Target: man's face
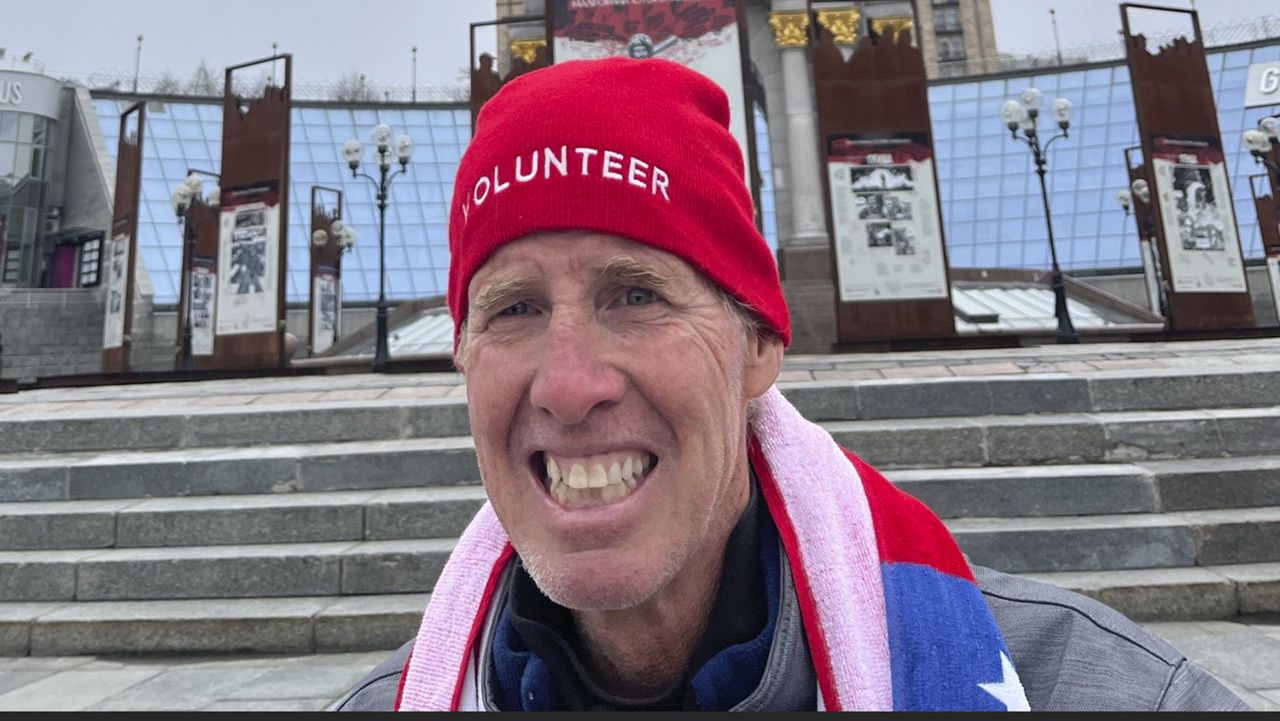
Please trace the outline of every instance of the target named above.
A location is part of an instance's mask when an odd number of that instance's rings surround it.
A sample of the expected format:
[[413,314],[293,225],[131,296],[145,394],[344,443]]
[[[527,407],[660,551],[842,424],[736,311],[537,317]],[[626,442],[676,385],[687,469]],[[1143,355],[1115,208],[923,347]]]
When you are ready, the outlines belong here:
[[746,332],[719,296],[690,265],[673,255],[617,237],[582,233],[552,233],[533,236],[505,245],[474,275],[469,287],[465,369],[473,434],[486,493],[531,575],[554,602],[578,610],[613,610],[633,607],[653,597],[700,554],[717,554],[747,497],[746,404],[771,386],[781,361],[781,344],[761,341]]

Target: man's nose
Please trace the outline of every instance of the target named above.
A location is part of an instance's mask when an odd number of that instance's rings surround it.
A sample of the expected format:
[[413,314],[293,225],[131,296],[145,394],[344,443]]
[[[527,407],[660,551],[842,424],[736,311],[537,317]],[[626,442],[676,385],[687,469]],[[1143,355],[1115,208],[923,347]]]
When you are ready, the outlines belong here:
[[545,340],[547,344],[531,388],[531,401],[535,408],[552,416],[560,423],[567,426],[575,425],[587,420],[593,410],[620,401],[626,390],[625,375],[607,359],[617,353],[606,333],[590,321],[565,315],[553,318],[546,331]]

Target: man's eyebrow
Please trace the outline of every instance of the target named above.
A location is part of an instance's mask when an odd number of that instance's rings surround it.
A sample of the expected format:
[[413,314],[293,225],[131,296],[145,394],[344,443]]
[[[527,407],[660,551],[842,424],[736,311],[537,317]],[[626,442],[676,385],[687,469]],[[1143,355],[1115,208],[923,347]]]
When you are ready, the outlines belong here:
[[672,286],[672,281],[657,268],[628,256],[616,256],[606,261],[599,274],[605,279],[617,283],[631,283],[644,285],[654,290],[664,290]]
[[475,310],[482,312],[501,302],[514,296],[526,293],[537,284],[537,279],[532,275],[495,281],[485,286],[477,293],[473,303]]

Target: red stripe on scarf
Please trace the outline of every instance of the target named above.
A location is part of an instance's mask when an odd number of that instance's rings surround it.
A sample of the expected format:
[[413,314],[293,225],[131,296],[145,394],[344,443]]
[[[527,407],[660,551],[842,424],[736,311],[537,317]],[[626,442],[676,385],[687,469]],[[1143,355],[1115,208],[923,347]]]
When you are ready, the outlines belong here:
[[845,450],[846,455],[854,465],[862,482],[871,512],[882,563],[907,563],[925,565],[941,572],[976,583],[970,568],[947,528],[927,506],[890,483],[884,476],[855,455]]
[[[475,642],[482,630],[496,589],[502,572],[514,552],[513,546],[508,542],[491,571],[485,587],[477,613],[471,627],[455,682],[449,710],[457,713],[466,672]],[[400,711],[409,666],[412,656],[412,651],[403,671],[394,706],[395,711]]]
[[402,669],[401,677],[398,684],[395,701],[392,709],[397,712],[400,711],[402,698],[404,693],[405,685],[409,675],[409,667],[413,657],[412,648]]
[[760,483],[760,489],[774,521],[788,558],[794,569],[792,575],[796,590],[811,655],[826,709],[830,711],[842,711],[842,705],[835,685],[829,646],[821,625],[817,617],[817,606],[800,551],[798,539],[773,476],[769,465],[758,442],[753,435],[749,444],[749,457]]

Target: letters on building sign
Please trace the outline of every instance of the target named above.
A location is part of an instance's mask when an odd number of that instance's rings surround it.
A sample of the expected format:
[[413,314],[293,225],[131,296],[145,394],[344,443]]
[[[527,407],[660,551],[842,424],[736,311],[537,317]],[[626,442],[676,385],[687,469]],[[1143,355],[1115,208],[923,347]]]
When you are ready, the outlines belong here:
[[23,96],[23,87],[21,82],[15,81],[0,81],[0,103],[7,104],[15,106],[21,104]]
[[1253,64],[1249,70],[1249,78],[1245,103],[1245,107],[1256,107],[1280,104],[1280,62]]
[[1259,86],[1259,90],[1265,94],[1276,93],[1280,88],[1280,67],[1273,67],[1263,70]]

